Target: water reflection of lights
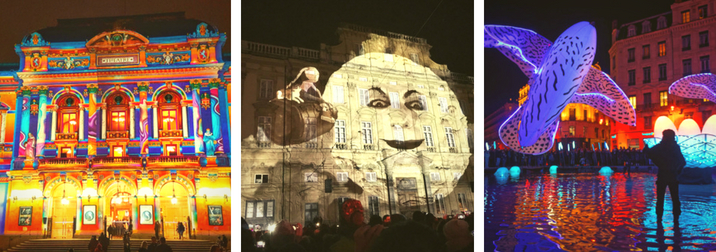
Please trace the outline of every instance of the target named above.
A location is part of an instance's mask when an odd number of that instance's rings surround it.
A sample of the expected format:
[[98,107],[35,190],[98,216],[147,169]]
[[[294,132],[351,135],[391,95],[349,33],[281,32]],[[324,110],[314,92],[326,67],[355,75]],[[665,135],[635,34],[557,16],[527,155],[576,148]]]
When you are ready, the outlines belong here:
[[[716,240],[716,210],[716,202],[712,200],[716,195],[716,185],[701,186],[697,189],[681,188],[682,213],[680,234],[674,233],[671,211],[670,197],[667,193],[663,228],[659,231],[655,221],[655,174],[636,173],[626,177],[621,173],[614,173],[610,176],[596,176],[592,173],[586,174],[572,174],[566,173],[554,178],[548,174],[523,176],[517,183],[511,182],[501,185],[496,184],[497,176],[488,178],[485,185],[485,232],[486,250],[511,251],[516,249],[529,251],[544,250],[590,251],[595,250],[623,251],[634,250],[648,251],[659,250],[660,243],[697,251],[715,249]],[[673,245],[675,240],[681,244]]]

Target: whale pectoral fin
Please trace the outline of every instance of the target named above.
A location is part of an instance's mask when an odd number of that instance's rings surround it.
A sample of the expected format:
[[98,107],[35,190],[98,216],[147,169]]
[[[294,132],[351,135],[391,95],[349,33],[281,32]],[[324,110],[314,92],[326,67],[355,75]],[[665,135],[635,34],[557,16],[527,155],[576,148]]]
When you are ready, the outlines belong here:
[[569,103],[579,103],[591,106],[620,123],[632,126],[636,126],[636,114],[634,108],[630,103],[627,96],[609,76],[596,68],[590,67],[588,74],[584,78],[577,91],[571,99]]
[[697,74],[684,77],[673,83],[669,88],[669,93],[675,95],[686,98],[695,99],[707,99],[711,101],[716,101],[716,75],[706,73],[704,74]]
[[484,44],[485,48],[496,48],[507,57],[518,65],[528,78],[532,78],[535,73],[541,64],[545,54],[547,53],[552,44],[551,41],[536,33],[530,30],[515,27],[492,25],[485,25],[485,40]]
[[499,136],[503,143],[511,149],[521,153],[537,155],[549,151],[553,146],[555,134],[559,124],[559,120],[557,120],[548,126],[539,138],[535,144],[528,146],[520,146],[518,133],[520,125],[520,119],[523,112],[521,107],[506,120],[499,129]]

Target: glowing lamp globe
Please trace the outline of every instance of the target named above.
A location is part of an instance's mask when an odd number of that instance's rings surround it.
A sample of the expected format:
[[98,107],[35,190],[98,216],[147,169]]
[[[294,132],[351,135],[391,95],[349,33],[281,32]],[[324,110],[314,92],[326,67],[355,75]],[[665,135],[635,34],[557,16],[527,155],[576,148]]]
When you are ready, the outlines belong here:
[[495,176],[499,178],[502,177],[507,177],[509,173],[508,169],[505,167],[499,167],[495,173]]
[[606,166],[604,167],[602,167],[599,172],[601,174],[612,174],[613,172],[613,171],[610,167]]
[[63,197],[61,200],[61,204],[66,205],[70,204],[69,203],[69,200],[67,198]]
[[701,133],[701,130],[695,120],[691,119],[685,119],[681,124],[678,129],[677,135],[697,135]]
[[554,165],[550,167],[550,174],[556,174],[557,172],[557,170],[558,166]]
[[667,129],[673,130],[676,134],[677,130],[677,129],[673,122],[667,117],[665,116],[660,116],[656,121],[654,127],[654,132],[653,136],[656,138],[662,138],[663,136],[663,131]]
[[171,202],[173,204],[177,204],[177,198],[176,197],[172,197]]
[[511,167],[509,171],[511,177],[512,176],[519,176],[521,171],[520,168],[521,167],[516,166],[512,166],[514,167]]

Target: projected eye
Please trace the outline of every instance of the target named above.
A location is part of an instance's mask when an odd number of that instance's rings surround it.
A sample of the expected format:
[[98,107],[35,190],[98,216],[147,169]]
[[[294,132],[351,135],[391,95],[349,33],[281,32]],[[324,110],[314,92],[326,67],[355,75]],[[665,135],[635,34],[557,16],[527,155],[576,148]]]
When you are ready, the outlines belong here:
[[390,102],[386,100],[376,99],[372,100],[367,104],[367,106],[377,108],[385,108],[389,106],[390,106]]
[[413,101],[409,102],[406,102],[406,107],[410,108],[408,109],[419,110],[424,110],[423,104],[419,102],[421,101]]

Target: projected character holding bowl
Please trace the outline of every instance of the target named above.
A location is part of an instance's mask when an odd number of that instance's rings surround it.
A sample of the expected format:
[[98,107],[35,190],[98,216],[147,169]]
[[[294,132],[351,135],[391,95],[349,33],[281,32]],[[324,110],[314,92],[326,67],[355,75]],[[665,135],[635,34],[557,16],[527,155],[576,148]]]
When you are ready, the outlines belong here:
[[636,125],[636,114],[624,93],[609,76],[591,65],[596,51],[596,29],[587,22],[580,22],[568,28],[553,42],[530,30],[509,26],[485,25],[485,47],[497,49],[518,65],[523,72],[529,79],[530,88],[527,100],[499,127],[499,135],[504,144],[518,152],[535,155],[545,153],[552,148],[563,109],[570,103],[582,103],[595,108],[618,122],[632,126]]

